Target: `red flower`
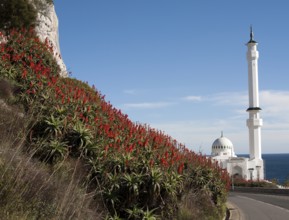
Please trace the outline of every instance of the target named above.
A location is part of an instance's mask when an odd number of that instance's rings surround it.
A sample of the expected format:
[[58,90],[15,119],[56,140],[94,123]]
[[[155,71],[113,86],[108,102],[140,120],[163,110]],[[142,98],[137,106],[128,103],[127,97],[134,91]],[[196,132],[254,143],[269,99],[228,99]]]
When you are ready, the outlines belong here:
[[178,169],[178,173],[181,174],[182,174],[184,166],[183,162],[182,164],[179,165]]
[[25,68],[22,73],[22,78],[26,78],[27,76],[27,70]]

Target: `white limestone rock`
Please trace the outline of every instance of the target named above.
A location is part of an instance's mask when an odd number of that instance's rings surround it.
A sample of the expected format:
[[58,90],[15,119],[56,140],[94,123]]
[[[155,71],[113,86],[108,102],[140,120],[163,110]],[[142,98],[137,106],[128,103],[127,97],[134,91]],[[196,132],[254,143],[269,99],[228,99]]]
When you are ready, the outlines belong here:
[[55,9],[54,4],[49,4],[44,0],[38,0],[36,4],[36,5],[38,12],[37,24],[35,30],[39,38],[43,41],[47,38],[50,42],[52,45],[54,49],[54,55],[58,64],[59,65],[61,70],[60,75],[63,77],[67,77],[68,75],[67,69],[65,64],[61,57],[59,42],[58,20]]

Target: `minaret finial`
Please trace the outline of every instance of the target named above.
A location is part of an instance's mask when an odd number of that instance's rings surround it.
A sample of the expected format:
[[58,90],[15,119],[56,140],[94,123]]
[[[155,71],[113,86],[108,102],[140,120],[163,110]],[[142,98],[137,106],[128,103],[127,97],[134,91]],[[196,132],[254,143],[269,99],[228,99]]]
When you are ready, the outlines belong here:
[[250,25],[250,41],[254,41],[254,37],[252,25]]
[[254,39],[254,35],[252,25],[250,25],[250,39],[248,43],[257,43]]

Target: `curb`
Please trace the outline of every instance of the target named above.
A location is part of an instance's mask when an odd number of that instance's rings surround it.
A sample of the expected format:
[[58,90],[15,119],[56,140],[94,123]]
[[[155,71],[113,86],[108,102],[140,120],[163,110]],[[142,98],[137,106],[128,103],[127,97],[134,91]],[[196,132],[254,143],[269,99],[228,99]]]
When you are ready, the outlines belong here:
[[238,209],[236,205],[231,202],[227,202],[226,204],[227,208],[227,214],[228,212],[226,219],[227,220],[242,220],[239,209]]

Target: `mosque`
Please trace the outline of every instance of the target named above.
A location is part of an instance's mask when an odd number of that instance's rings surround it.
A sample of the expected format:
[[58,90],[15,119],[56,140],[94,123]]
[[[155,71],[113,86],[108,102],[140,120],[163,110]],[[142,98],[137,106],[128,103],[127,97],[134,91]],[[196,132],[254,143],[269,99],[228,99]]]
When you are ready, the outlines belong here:
[[246,111],[249,113],[249,117],[247,120],[247,125],[249,132],[249,158],[241,157],[236,156],[232,142],[228,138],[224,137],[222,132],[221,137],[217,139],[213,142],[212,147],[211,157],[214,161],[218,161],[221,168],[226,169],[231,176],[235,178],[242,178],[248,180],[264,180],[264,164],[261,155],[261,127],[263,123],[262,119],[260,117],[260,113],[261,109],[259,106],[258,71],[258,63],[259,53],[257,50],[257,43],[254,39],[253,31],[251,26],[250,39],[247,45],[248,77],[248,83],[249,107]]

